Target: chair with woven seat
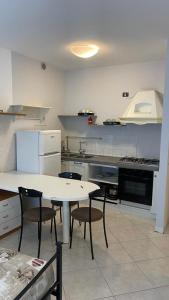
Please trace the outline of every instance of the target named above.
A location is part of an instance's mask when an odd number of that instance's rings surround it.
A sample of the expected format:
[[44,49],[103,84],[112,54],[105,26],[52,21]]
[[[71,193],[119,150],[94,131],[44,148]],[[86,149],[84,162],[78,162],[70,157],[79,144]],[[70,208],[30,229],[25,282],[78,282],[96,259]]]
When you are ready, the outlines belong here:
[[[105,214],[106,194],[106,188],[102,189],[104,190],[97,190],[93,192],[89,193],[89,206],[87,207],[82,207],[74,209],[71,214],[72,218],[71,230],[70,241],[70,248],[72,247],[73,229],[74,224],[74,220],[84,223],[84,240],[86,237],[86,223],[89,223],[90,243],[92,259],[94,259],[93,245],[92,236],[92,223],[100,220],[103,219],[103,227],[105,239],[106,246],[108,249],[108,244],[106,231],[105,220]],[[94,207],[92,207],[92,202],[93,200],[98,201],[103,203],[103,208],[102,210]]]
[[[55,235],[55,239],[57,243],[57,240],[56,219],[55,221],[56,212],[54,209],[47,207],[42,207],[42,192],[36,190],[24,188],[25,187],[19,187],[18,189],[19,193],[21,210],[21,224],[20,237],[19,242],[18,251],[20,251],[22,241],[23,225],[24,220],[26,221],[39,223],[38,224],[38,241],[39,239],[38,248],[38,253],[37,257],[39,258],[40,254],[41,241],[42,227],[42,222],[49,221],[47,220],[52,220],[54,221]],[[31,198],[33,198],[34,204],[36,206],[30,207],[32,208],[25,209],[25,202],[29,200],[29,203]]]
[[[81,175],[79,173],[71,172],[63,172],[58,174],[58,176],[61,178],[72,179],[77,180],[81,180]],[[53,210],[55,205],[56,206],[60,208],[60,220],[62,223],[62,209],[63,203],[60,201],[52,200],[51,202]],[[70,203],[69,201],[70,215],[70,222],[71,220],[71,208],[76,205],[79,207],[79,202],[77,201],[71,201]],[[52,231],[52,226],[53,222],[51,220],[51,233]],[[71,222],[70,223],[71,225]]]

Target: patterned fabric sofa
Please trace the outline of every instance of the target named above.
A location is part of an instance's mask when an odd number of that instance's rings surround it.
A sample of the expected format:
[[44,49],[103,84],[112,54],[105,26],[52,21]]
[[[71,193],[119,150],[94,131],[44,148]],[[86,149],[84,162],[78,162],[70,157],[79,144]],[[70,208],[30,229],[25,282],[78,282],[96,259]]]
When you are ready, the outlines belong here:
[[[54,279],[54,271],[52,266],[52,262],[56,259],[56,266],[58,266],[57,258],[58,260],[57,254],[48,262],[41,260],[35,259],[31,257],[17,252],[9,249],[0,248],[0,300],[13,300],[15,299],[30,300],[50,299],[50,292],[48,292],[51,288],[51,293],[53,292],[56,297],[56,299],[60,300],[62,299],[61,292],[54,289],[57,285],[57,288],[61,289],[61,269],[57,268],[57,274],[59,272],[58,276],[60,276],[59,281]],[[29,289],[27,291],[27,286],[31,285]],[[24,294],[20,296],[20,295],[24,290]],[[34,283],[35,279],[37,281]],[[46,296],[44,299],[44,294]],[[33,282],[33,284],[30,283]],[[53,291],[52,287],[53,285]]]

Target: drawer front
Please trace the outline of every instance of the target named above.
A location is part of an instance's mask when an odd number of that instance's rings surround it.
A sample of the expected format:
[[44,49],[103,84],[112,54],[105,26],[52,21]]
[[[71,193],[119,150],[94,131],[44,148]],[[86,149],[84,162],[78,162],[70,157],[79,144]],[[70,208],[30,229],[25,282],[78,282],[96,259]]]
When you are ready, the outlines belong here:
[[0,202],[0,212],[7,210],[10,208],[18,208],[19,210],[20,206],[20,203],[19,196],[14,196],[14,197],[1,201]]
[[4,210],[1,212],[0,213],[0,224],[1,224],[8,221],[8,223],[11,219],[15,219],[14,218],[19,216],[21,214],[20,207],[18,210],[18,207],[13,207],[15,208],[8,208],[8,210]]
[[0,225],[0,236],[5,234],[19,226],[20,226],[21,221],[20,218],[21,217],[17,217],[15,218],[9,222],[6,222]]

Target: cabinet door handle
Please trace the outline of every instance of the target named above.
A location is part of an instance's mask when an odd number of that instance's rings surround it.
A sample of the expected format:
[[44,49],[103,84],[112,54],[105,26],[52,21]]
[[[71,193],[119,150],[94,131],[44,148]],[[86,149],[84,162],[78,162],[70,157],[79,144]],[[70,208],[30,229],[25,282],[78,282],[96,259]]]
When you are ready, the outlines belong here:
[[2,217],[4,218],[4,219],[8,217],[8,215],[6,215]]
[[7,207],[9,205],[7,204],[3,204],[3,207]]
[[82,162],[74,162],[74,164],[82,165]]

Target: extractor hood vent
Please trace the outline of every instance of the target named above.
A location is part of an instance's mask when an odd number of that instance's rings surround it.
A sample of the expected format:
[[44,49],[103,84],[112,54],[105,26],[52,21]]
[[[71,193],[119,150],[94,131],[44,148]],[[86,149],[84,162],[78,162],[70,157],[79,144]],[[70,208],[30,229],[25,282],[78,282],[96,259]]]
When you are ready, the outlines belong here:
[[144,91],[141,91],[137,92],[133,98],[131,98],[131,102],[128,106],[126,110],[120,119],[121,122],[126,123],[132,123],[140,125],[144,124],[155,123],[161,123],[162,121],[162,95],[158,92],[154,90],[148,90]]

